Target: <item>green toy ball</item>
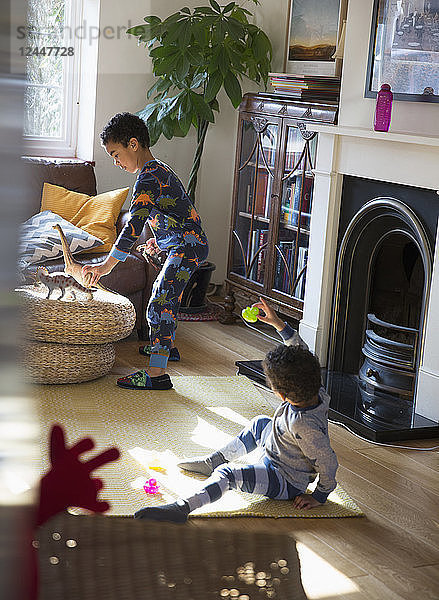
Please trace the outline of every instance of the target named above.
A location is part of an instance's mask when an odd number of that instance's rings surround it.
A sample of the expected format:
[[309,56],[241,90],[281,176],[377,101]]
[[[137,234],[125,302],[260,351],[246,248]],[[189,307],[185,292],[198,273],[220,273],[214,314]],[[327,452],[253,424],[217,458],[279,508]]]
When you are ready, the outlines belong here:
[[242,310],[242,316],[245,321],[253,323],[257,322],[258,318],[259,310],[257,307],[247,307]]

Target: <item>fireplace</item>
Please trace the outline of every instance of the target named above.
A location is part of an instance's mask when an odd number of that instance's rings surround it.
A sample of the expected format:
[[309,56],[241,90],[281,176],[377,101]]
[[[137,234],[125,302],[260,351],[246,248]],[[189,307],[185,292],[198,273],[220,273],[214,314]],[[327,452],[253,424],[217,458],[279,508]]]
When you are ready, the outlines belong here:
[[423,353],[426,313],[429,297],[433,263],[432,250],[434,238],[437,196],[430,190],[349,176],[345,176],[343,182],[337,246],[337,258],[328,351],[325,373],[325,384],[331,396],[330,417],[343,422],[370,439],[381,441],[437,436],[439,432],[437,423],[417,414],[415,401],[418,375]]

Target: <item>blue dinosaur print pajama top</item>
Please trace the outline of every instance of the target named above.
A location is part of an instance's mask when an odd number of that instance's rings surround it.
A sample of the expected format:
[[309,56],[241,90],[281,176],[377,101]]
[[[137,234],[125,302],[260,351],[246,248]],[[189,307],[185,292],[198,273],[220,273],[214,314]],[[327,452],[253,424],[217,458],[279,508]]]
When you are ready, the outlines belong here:
[[167,258],[155,281],[147,310],[147,319],[149,324],[151,349],[150,366],[166,368],[171,345],[174,339],[177,322],[177,315],[184,289],[191,275],[208,256],[208,241],[201,224],[201,220],[187,194],[181,181],[169,166],[155,159],[145,163],[135,182],[130,209],[130,218],[112,248],[110,255],[121,261],[125,260],[147,222],[155,236],[157,244],[161,250],[167,252]]

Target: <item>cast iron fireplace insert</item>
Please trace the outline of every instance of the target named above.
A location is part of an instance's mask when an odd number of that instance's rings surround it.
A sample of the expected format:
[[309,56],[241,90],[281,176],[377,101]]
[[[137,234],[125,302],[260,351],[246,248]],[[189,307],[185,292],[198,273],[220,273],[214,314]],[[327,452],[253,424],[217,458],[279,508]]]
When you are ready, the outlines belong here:
[[423,341],[432,270],[432,247],[437,198],[432,191],[352,177],[345,177],[342,195],[336,269],[327,368],[323,370],[325,385],[331,397],[329,417],[341,422],[371,440],[386,441],[432,437],[439,436],[439,424],[418,414],[415,406],[417,377],[422,358]]

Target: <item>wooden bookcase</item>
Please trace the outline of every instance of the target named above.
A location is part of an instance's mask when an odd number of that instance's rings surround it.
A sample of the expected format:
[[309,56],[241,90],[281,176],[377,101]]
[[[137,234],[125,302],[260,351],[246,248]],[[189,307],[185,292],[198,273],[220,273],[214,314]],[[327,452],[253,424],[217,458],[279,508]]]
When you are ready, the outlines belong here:
[[283,314],[299,320],[302,315],[313,199],[314,167],[318,135],[312,131],[312,123],[336,124],[338,104],[304,102],[275,94],[246,94],[240,106],[233,193],[233,202],[230,228],[227,275],[225,282],[226,294],[224,304],[225,312],[222,323],[234,323],[236,305],[245,306],[254,302],[261,296],[268,300],[274,308]]

